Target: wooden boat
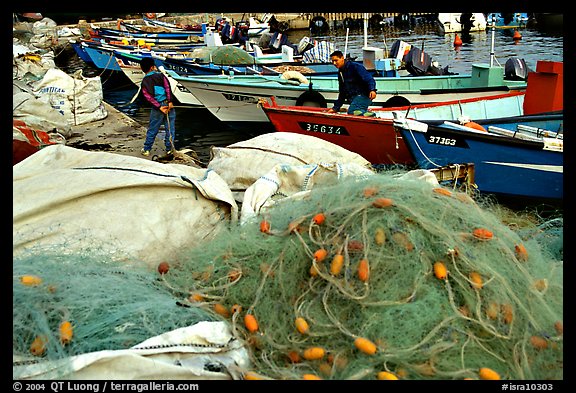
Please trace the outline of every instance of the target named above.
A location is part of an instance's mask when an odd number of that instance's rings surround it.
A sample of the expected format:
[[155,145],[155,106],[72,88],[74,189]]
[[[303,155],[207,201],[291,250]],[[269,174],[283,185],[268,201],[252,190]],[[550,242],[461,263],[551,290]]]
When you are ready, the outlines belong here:
[[376,166],[393,164],[408,165],[416,162],[404,142],[402,137],[394,128],[394,116],[398,113],[413,119],[446,119],[455,120],[465,116],[473,119],[522,115],[525,92],[511,92],[487,97],[451,101],[443,103],[424,104],[404,107],[374,109],[375,117],[354,116],[343,113],[327,113],[326,109],[300,106],[279,106],[275,99],[262,103],[262,109],[277,132],[289,132],[314,136],[333,143],[359,154]]
[[121,41],[125,39],[129,41],[142,41],[146,43],[158,45],[163,44],[187,44],[204,42],[204,36],[207,30],[204,27],[202,31],[168,32],[160,32],[156,33],[144,32],[135,32],[123,30],[100,27],[98,27],[89,31],[91,37],[95,39],[102,39],[110,41]]
[[[150,55],[155,58],[158,67],[162,66],[183,75],[261,75],[276,76],[281,75],[286,72],[296,71],[305,76],[336,76],[339,70],[330,63],[304,63],[296,61],[280,61],[273,63],[259,63],[257,58],[253,58],[251,62],[242,62],[238,63],[230,61],[225,64],[217,64],[213,62],[204,63],[193,57],[186,57],[168,52],[164,53],[157,52],[153,51],[143,53],[120,51],[113,51],[116,58],[124,61],[133,62],[140,62],[141,58]],[[382,74],[380,70],[371,70],[375,76]]]
[[[134,58],[131,54],[120,52],[114,52],[117,64],[121,72],[133,83],[140,88],[144,73],[140,67],[141,54]],[[157,66],[161,72],[164,72],[170,82],[171,90],[179,105],[184,106],[199,107],[203,105],[186,89],[178,82],[165,73],[161,61],[156,61]]]
[[167,29],[171,31],[178,32],[184,32],[188,31],[193,30],[201,31],[202,28],[201,25],[197,26],[183,26],[172,23],[165,21],[143,17],[143,21],[146,26],[155,27],[159,27]]
[[[538,62],[536,71],[529,74],[526,92],[513,91],[488,97],[479,97],[448,102],[417,105],[393,108],[373,108],[374,117],[357,116],[340,113],[328,113],[325,109],[299,106],[279,106],[275,99],[260,105],[276,131],[297,133],[314,136],[329,141],[361,155],[374,164],[414,164],[414,155],[409,152],[402,136],[394,128],[394,118],[407,118],[435,125],[448,121],[457,121],[462,124],[471,122],[509,129],[510,127],[501,125],[503,119],[512,119],[518,124],[524,116],[557,112],[563,110],[563,68],[560,62]],[[540,128],[558,131],[558,125],[538,124]],[[493,119],[499,119],[497,124]]]
[[[250,122],[265,123],[269,121],[259,104],[262,99],[269,101],[274,95],[279,105],[294,106],[314,106],[323,107],[332,106],[338,95],[338,81],[336,76],[319,77],[309,76],[307,82],[288,80],[279,76],[251,75],[240,75],[196,76],[181,74],[172,70],[166,70],[184,86],[220,120],[232,123]],[[505,81],[503,67],[493,67],[483,64],[475,64],[470,75],[452,75],[409,77],[375,77],[378,93],[372,107],[391,107],[450,101],[460,99],[488,96],[512,90],[525,90],[526,81]]]
[[[437,124],[420,122],[408,119],[402,119],[394,121],[394,127],[402,136],[405,143],[420,168],[433,169],[455,164],[474,164],[474,182],[480,192],[499,196],[512,197],[536,198],[540,200],[563,200],[563,137],[563,114],[544,114],[489,120],[479,123],[489,131],[487,132],[447,122]],[[535,130],[530,136],[525,130]]]
[[170,48],[150,46],[128,45],[123,43],[109,42],[101,42],[93,40],[82,40],[70,43],[75,51],[82,60],[93,65],[97,68],[118,71],[120,70],[116,63],[114,56],[115,51],[119,52],[144,55],[149,56],[153,53],[168,55],[175,55],[182,54],[199,47],[206,46],[205,44],[187,44]]

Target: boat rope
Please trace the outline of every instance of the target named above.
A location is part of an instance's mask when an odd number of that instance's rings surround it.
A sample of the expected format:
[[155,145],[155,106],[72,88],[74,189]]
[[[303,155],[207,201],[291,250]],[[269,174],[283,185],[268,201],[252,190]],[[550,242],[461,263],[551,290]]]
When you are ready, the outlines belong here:
[[[406,123],[406,127],[410,134],[415,144],[422,155],[422,156],[426,158],[426,160],[436,167],[439,168],[443,167],[443,166],[436,163],[429,158],[424,152],[421,148],[413,134],[413,132],[409,125],[409,124]],[[456,190],[458,185],[458,175],[460,171],[461,164],[456,163],[452,165],[454,165],[453,180],[454,180],[453,185],[453,189]]]
[[169,138],[171,147],[171,151],[174,152],[176,151],[170,125],[170,119],[169,117],[170,109],[167,114],[166,112],[166,123],[168,130]]
[[426,159],[429,162],[433,165],[439,168],[442,166],[432,161],[424,152],[419,145],[416,139],[413,134],[413,132],[410,127],[409,124],[406,123],[407,130],[409,131],[410,135],[414,141],[415,144],[420,152]]

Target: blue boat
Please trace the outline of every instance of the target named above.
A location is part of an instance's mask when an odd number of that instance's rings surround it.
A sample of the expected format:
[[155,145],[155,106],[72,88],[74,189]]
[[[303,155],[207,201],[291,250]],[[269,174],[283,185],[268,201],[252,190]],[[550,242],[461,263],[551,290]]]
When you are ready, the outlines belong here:
[[142,31],[130,31],[115,29],[100,27],[93,29],[90,33],[93,38],[103,38],[107,40],[113,40],[120,41],[123,39],[127,39],[130,41],[144,40],[146,42],[151,42],[157,44],[172,44],[196,42],[203,39],[204,35],[207,31],[207,27],[204,23],[202,31],[169,32],[161,32],[153,33]]
[[101,69],[120,71],[120,68],[114,55],[115,51],[124,53],[137,54],[144,56],[152,56],[152,53],[165,54],[181,54],[188,50],[192,50],[199,47],[205,46],[205,44],[187,45],[178,46],[178,48],[156,48],[152,49],[131,45],[105,43],[89,40],[83,40],[81,41],[72,43],[73,48],[82,60]]
[[100,69],[107,70],[117,71],[121,71],[120,67],[117,62],[111,51],[107,50],[94,46],[85,45],[82,49],[90,58],[94,66]]
[[[235,75],[279,75],[288,70],[296,70],[305,76],[337,76],[339,70],[331,63],[316,63],[286,62],[268,63],[260,64],[255,57],[252,64],[227,64],[201,63],[197,62],[192,58],[177,56],[164,56],[160,53],[153,51],[151,55],[155,60],[157,67],[163,66],[164,68],[183,75],[230,75],[231,71]],[[140,63],[142,57],[150,55],[150,53],[142,52],[143,53],[120,51],[113,51],[116,58],[128,64],[133,63]],[[379,76],[383,73],[384,65],[381,69],[372,70],[375,76]],[[396,76],[396,72],[392,75],[390,73],[394,71],[394,67],[388,66],[391,71],[386,71],[388,76],[392,76]],[[385,59],[391,62],[395,59]]]
[[394,126],[401,135],[419,167],[423,169],[433,169],[454,165],[474,165],[474,180],[479,192],[498,196],[530,199],[547,200],[555,203],[563,199],[563,112],[474,121],[482,126],[486,131],[450,122],[418,121],[404,118],[395,120]]

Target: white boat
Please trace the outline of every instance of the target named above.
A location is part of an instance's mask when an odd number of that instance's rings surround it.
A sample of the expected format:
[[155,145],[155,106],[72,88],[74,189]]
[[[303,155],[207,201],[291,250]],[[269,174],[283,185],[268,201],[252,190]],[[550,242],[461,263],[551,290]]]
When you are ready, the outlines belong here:
[[485,31],[487,27],[487,23],[485,15],[482,13],[438,13],[438,19],[439,23],[444,33],[453,33],[465,31]]
[[[162,67],[158,69],[166,75],[170,83],[172,93],[180,105],[198,107],[202,106],[202,103],[187,89],[169,75],[166,72]],[[131,81],[137,86],[140,87],[144,74],[140,67],[139,63],[123,60],[118,57],[115,57],[118,65],[120,69],[127,77]]]
[[[261,99],[271,101],[271,97],[275,96],[277,105],[331,107],[338,98],[338,81],[336,76],[315,77],[308,75],[307,81],[299,80],[288,80],[278,76],[250,75],[238,75],[196,76],[180,74],[167,69],[168,73],[188,90],[221,121],[230,122],[270,122],[259,104]],[[416,77],[375,77],[378,93],[372,107],[388,107],[440,102],[469,98],[487,96],[510,90],[523,90],[527,87],[525,81],[508,81],[503,79],[504,73],[501,66],[498,78],[487,81],[486,74],[497,75],[492,68],[484,64],[478,64],[473,66],[471,75],[451,75]]]
[[248,26],[248,37],[250,38],[259,37],[270,32],[269,20],[270,20],[272,16],[271,14],[267,14],[263,17],[263,21],[260,21],[253,17],[249,17]]

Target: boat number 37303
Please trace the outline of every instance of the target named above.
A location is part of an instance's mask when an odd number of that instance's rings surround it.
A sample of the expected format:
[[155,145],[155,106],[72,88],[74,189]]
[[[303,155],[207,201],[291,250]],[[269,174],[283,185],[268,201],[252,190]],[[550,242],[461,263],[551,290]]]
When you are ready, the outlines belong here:
[[429,143],[436,144],[452,146],[456,146],[456,139],[442,137],[430,135],[429,138]]
[[457,137],[449,137],[445,135],[437,135],[429,134],[427,140],[428,144],[433,144],[447,146],[451,146],[463,148],[469,148],[469,147],[465,140]]
[[305,122],[298,122],[302,130],[312,132],[316,132],[328,134],[343,135],[349,135],[349,134],[345,127],[339,126],[322,124]]

